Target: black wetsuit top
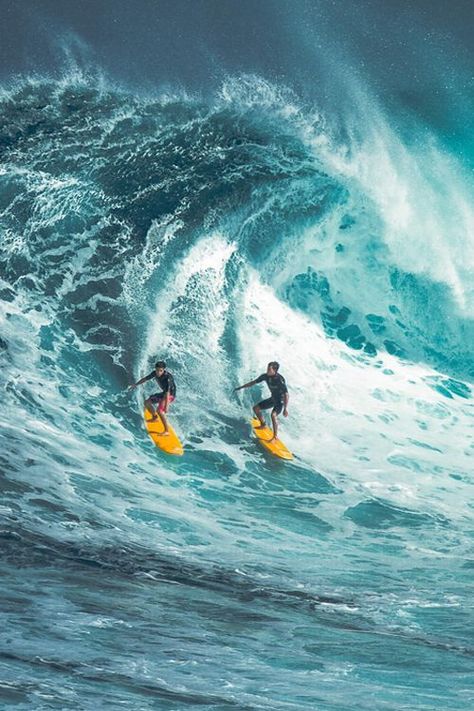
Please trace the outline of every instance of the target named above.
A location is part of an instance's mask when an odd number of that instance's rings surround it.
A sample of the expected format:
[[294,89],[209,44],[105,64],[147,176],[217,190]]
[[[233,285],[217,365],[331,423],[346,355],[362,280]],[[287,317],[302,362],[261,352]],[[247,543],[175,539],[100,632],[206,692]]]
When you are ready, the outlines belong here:
[[257,383],[266,382],[270,390],[272,398],[274,401],[279,403],[283,401],[284,396],[288,391],[284,377],[278,373],[274,376],[270,376],[265,373],[258,377],[254,382]]
[[155,378],[159,386],[164,394],[169,393],[172,397],[176,397],[176,386],[175,381],[173,376],[170,372],[165,370],[165,371],[159,378],[153,370],[149,375],[145,377],[144,382]]

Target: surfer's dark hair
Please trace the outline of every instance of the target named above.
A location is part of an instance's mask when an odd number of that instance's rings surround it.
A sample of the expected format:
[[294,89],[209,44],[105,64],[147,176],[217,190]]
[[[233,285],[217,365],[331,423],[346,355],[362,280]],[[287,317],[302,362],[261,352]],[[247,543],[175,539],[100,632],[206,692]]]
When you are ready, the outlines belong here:
[[155,363],[155,368],[161,368],[166,369],[166,365],[165,361],[161,360],[160,360]]
[[273,361],[268,363],[268,367],[270,367],[277,371],[279,370],[279,363],[275,361]]

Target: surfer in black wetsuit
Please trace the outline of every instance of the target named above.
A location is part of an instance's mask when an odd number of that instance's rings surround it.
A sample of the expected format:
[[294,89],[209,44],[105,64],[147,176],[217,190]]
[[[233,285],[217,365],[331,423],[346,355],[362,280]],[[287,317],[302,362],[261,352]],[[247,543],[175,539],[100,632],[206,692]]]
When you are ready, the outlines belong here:
[[274,435],[271,441],[276,440],[278,431],[278,422],[277,418],[283,409],[284,418],[288,416],[288,412],[287,407],[289,399],[288,391],[284,377],[278,373],[279,367],[279,363],[275,361],[268,363],[266,372],[250,382],[235,388],[234,391],[250,387],[261,382],[266,382],[269,387],[271,393],[270,397],[260,402],[253,407],[253,411],[260,422],[259,430],[267,426],[261,410],[272,408],[271,415]]
[[[154,378],[155,378],[162,392],[155,393],[149,396],[145,401],[145,405],[152,415],[152,420],[160,418],[164,428],[163,435],[169,435],[168,423],[165,415],[168,412],[169,406],[174,400],[176,396],[176,387],[173,375],[166,368],[166,364],[163,360],[155,363],[155,369],[135,383],[129,386],[130,390]],[[155,404],[157,407],[155,411]]]

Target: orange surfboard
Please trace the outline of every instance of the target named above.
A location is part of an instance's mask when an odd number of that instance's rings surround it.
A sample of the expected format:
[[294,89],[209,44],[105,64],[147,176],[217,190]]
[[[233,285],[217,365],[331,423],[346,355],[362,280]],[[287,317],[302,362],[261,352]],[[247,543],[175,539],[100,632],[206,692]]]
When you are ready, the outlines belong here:
[[257,418],[252,418],[251,423],[254,433],[263,447],[273,455],[285,460],[293,460],[293,455],[283,442],[279,439],[271,441],[273,437],[273,432],[268,426],[263,429],[259,429],[260,423]]
[[145,408],[144,413],[145,426],[152,440],[157,447],[166,453],[171,455],[182,456],[184,452],[182,444],[173,428],[168,421],[169,435],[163,436],[164,428],[161,419],[151,420],[151,414],[147,408]]

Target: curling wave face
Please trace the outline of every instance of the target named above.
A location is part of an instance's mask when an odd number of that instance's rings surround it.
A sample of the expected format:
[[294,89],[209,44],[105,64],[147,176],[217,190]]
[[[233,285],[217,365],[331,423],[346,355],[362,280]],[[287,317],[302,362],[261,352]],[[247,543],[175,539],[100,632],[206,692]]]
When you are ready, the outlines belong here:
[[[255,76],[228,80],[210,100],[182,94],[143,98],[80,78],[27,81],[3,92],[0,104],[0,164],[2,456],[5,626],[9,634],[4,691],[20,704],[38,703],[49,693],[67,705],[99,695],[109,702],[177,708],[196,705],[211,708],[346,708],[348,693],[357,709],[376,688],[386,707],[459,709],[467,697],[462,675],[468,674],[474,648],[472,614],[463,605],[470,570],[472,471],[472,287],[469,277],[472,188],[462,169],[426,135],[408,146],[372,105],[368,127],[350,126],[342,138],[327,119],[299,103],[294,95]],[[232,398],[232,387],[259,373],[270,358],[279,360],[290,387],[290,418],[284,422],[284,437],[299,458],[285,468],[263,458],[250,439],[246,416],[252,397]],[[168,360],[180,388],[173,419],[185,442],[186,455],[180,463],[161,460],[144,436],[138,403],[122,391],[131,378],[145,372],[157,354]],[[449,668],[462,681],[448,684],[436,671]]]

